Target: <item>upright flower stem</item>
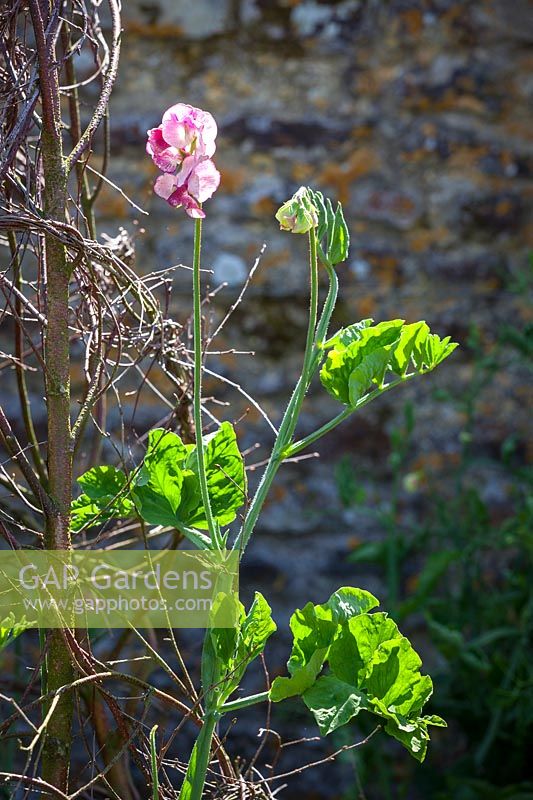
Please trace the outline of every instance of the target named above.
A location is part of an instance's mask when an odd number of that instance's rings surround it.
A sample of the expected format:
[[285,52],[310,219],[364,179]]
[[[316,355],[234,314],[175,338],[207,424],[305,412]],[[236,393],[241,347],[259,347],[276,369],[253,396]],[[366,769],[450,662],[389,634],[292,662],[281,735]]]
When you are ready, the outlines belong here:
[[212,545],[216,546],[218,542],[217,526],[213,517],[208,490],[202,430],[202,411],[201,407],[202,387],[202,369],[203,365],[202,348],[201,290],[201,281],[200,274],[202,221],[199,217],[195,222],[193,265],[193,335],[194,357],[194,382],[193,403],[196,447],[200,488]]
[[279,467],[286,456],[285,452],[290,443],[296,427],[298,416],[314,370],[315,358],[315,338],[318,314],[318,264],[316,232],[314,227],[309,230],[310,307],[309,319],[302,372],[285,412],[271,456],[251,504],[237,540],[237,544],[242,556],[251,536],[265,500]]

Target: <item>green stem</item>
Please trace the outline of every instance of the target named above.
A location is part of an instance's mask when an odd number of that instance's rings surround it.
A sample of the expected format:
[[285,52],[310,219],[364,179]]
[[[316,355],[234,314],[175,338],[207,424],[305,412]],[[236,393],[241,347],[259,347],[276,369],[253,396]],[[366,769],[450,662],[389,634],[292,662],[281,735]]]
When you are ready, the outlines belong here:
[[311,373],[313,374],[319,363],[322,355],[322,346],[326,339],[331,318],[336,304],[338,292],[338,279],[334,268],[325,261],[324,264],[328,274],[330,284],[323,310],[317,329],[313,359],[311,366]]
[[184,782],[180,792],[179,800],[202,800],[207,770],[209,765],[212,743],[218,717],[217,713],[211,712],[207,712],[204,718],[204,723],[193,748]]
[[201,286],[200,271],[202,220],[196,218],[195,223],[193,264],[193,324],[194,358],[194,393],[193,398],[196,450],[197,451],[199,479],[202,499],[206,514],[207,523],[212,545],[216,545],[218,540],[217,529],[212,513],[207,481],[202,432],[202,416],[201,401],[202,379],[202,347],[201,302]]
[[[318,268],[317,247],[316,232],[315,228],[311,228],[309,232],[309,259],[310,281],[310,306],[309,319],[304,359],[303,374],[309,377],[309,372],[310,366],[313,356],[313,351],[318,313]],[[300,405],[306,390],[306,389],[301,392]]]
[[285,450],[285,457],[290,458],[296,455],[326,434],[333,430],[353,413],[363,407],[376,398],[393,388],[401,384],[406,382],[416,375],[416,373],[410,373],[370,392],[364,396],[353,406],[345,407],[342,412],[315,431],[299,441],[292,444]]
[[269,691],[265,691],[257,694],[240,698],[236,700],[225,703],[221,706],[220,711],[222,713],[229,713],[260,703],[265,702],[269,700]]
[[318,310],[318,266],[316,232],[313,227],[309,232],[310,274],[310,311],[302,373],[289,402],[280,426],[278,434],[268,463],[255,494],[236,542],[236,547],[241,550],[241,559],[247,545],[278,469],[284,459],[287,446],[293,436],[301,406],[312,377],[313,366],[315,362],[314,353],[314,347]]
[[159,800],[158,764],[157,760],[156,737],[156,733],[159,725],[154,725],[150,732],[150,738],[149,736],[150,744],[151,765],[152,777],[152,800]]

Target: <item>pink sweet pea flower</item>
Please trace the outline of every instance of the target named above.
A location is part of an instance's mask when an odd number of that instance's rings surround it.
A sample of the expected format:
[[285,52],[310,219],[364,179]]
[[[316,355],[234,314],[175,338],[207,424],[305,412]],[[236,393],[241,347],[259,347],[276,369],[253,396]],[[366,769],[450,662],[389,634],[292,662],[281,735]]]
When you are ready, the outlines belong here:
[[173,106],[164,113],[161,125],[148,131],[147,152],[163,174],[158,177],[154,185],[154,192],[174,207],[182,207],[191,218],[204,218],[205,214],[201,208],[201,203],[210,198],[216,190],[220,182],[220,175],[211,159],[216,147],[217,124],[211,114],[195,107],[181,103]]
[[192,155],[209,158],[213,155],[216,149],[215,141],[217,133],[217,124],[210,113],[186,104],[179,103],[171,107],[164,113],[161,125],[148,131],[147,153],[151,156],[155,164],[164,172],[173,172],[182,162],[186,157]]
[[188,215],[193,218],[204,218],[205,214],[199,205],[211,197],[217,189],[220,182],[220,175],[213,162],[209,159],[198,161],[192,156],[184,160],[182,169],[176,174],[165,173],[157,178],[154,187],[155,193],[164,199],[173,207],[178,207],[182,206]]

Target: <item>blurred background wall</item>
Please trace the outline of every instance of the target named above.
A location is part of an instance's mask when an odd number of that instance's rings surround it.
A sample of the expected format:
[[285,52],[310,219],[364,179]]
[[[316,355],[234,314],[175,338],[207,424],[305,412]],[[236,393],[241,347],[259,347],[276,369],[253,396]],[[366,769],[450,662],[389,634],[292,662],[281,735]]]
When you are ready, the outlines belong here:
[[[280,203],[306,183],[343,202],[353,238],[349,261],[339,268],[341,291],[336,327],[365,317],[426,319],[433,329],[460,342],[461,348],[438,372],[353,418],[320,446],[321,458],[286,467],[266,510],[243,575],[266,591],[283,626],[291,609],[309,599],[323,601],[338,584],[359,584],[377,593],[405,622],[436,674],[442,704],[435,709],[450,719],[450,733],[440,733],[428,768],[412,772],[405,756],[379,750],[381,782],[368,797],[395,797],[398,784],[412,797],[489,798],[494,786],[522,785],[528,774],[524,743],[531,724],[521,717],[528,681],[523,653],[532,622],[526,566],[531,555],[530,409],[532,329],[531,279],[533,142],[531,135],[533,8],[527,0],[343,0],[337,3],[314,0],[126,0],[120,78],[111,103],[111,178],[151,215],[142,218],[117,191],[106,187],[100,203],[100,229],[114,235],[119,224],[135,235],[139,270],[191,262],[192,222],[151,194],[155,168],[144,154],[145,130],[158,124],[163,109],[180,100],[210,110],[220,126],[216,162],[222,174],[221,188],[206,206],[204,266],[213,269],[212,287],[227,283],[211,302],[215,315],[233,303],[264,241],[267,247],[248,293],[219,341],[219,348],[254,350],[256,354],[214,358],[213,368],[245,386],[277,420],[299,369],[306,322],[306,246],[304,238],[279,232],[273,216]],[[338,782],[301,775],[296,797],[354,796],[355,770],[374,786],[372,762],[358,757],[341,765]],[[311,391],[300,430],[307,433],[337,412],[334,402],[317,386]],[[253,409],[239,428],[242,447],[269,442],[268,430]],[[190,272],[181,269],[175,276],[174,302],[185,320],[190,308]],[[214,380],[206,390],[233,403],[229,411],[212,406],[214,413],[237,419],[248,405]],[[161,415],[147,392],[136,411],[135,427],[142,432]],[[285,728],[313,732],[295,711]],[[286,655],[283,637],[270,665],[275,673]],[[236,732],[245,744],[255,736],[252,722]],[[483,643],[476,639],[506,627],[508,632]],[[502,766],[501,754],[514,740],[513,756]],[[264,446],[249,456],[250,463],[266,457]]]

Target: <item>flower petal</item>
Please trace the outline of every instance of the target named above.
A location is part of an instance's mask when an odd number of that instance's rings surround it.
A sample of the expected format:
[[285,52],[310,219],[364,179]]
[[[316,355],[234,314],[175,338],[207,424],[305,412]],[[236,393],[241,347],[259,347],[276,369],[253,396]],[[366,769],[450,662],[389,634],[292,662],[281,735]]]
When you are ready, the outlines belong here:
[[220,183],[220,174],[210,159],[199,162],[193,169],[188,179],[188,192],[192,195],[201,203],[208,199],[214,194]]
[[170,172],[174,171],[183,158],[180,152],[175,148],[168,144],[163,135],[162,126],[148,131],[148,138],[146,146],[146,150],[156,165],[164,172]]
[[167,201],[172,194],[177,189],[176,176],[166,173],[157,178],[154,184],[154,192],[160,197],[161,197]]

